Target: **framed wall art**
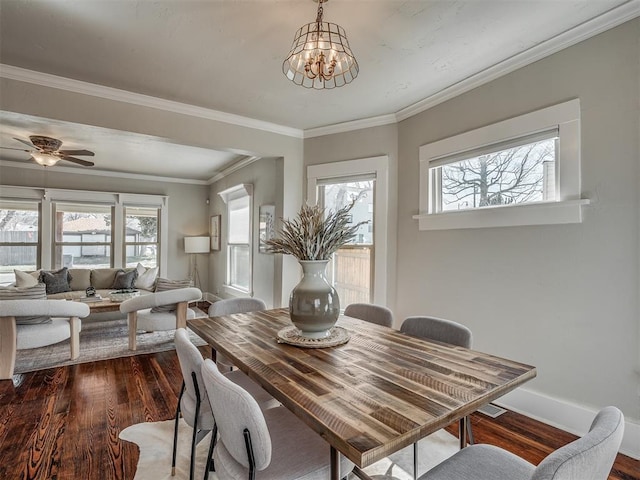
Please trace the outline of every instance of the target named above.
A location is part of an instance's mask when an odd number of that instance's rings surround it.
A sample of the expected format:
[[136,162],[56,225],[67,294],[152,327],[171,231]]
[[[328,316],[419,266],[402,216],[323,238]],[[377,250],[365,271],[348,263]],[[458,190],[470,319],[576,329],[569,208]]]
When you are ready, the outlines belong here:
[[211,250],[215,251],[219,251],[221,247],[221,215],[215,215],[210,217],[210,226],[211,246]]
[[265,244],[265,241],[273,238],[275,231],[275,205],[262,205],[259,209],[259,253],[269,253]]

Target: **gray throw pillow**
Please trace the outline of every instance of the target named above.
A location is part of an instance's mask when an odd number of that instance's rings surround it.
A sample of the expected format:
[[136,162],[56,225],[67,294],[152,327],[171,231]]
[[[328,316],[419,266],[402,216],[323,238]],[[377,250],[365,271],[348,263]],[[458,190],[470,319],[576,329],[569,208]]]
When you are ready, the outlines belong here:
[[[172,280],[161,278],[157,278],[155,292],[167,291],[170,290],[183,288],[187,288],[192,286],[192,279],[178,280]],[[177,308],[177,304],[168,305],[155,307],[151,308],[151,313],[170,312],[174,312]]]
[[46,285],[46,294],[56,294],[71,291],[69,283],[71,278],[67,267],[64,267],[56,271],[42,271],[40,275],[40,281]]
[[[5,300],[46,300],[46,287],[44,283],[40,283],[31,287],[0,287],[0,301]],[[51,318],[48,316],[26,316],[22,317],[16,317],[16,324],[21,325],[26,325],[51,323]]]
[[111,288],[116,289],[134,289],[134,283],[138,275],[137,269],[136,271],[135,269],[130,271],[119,270],[116,274],[114,281]]

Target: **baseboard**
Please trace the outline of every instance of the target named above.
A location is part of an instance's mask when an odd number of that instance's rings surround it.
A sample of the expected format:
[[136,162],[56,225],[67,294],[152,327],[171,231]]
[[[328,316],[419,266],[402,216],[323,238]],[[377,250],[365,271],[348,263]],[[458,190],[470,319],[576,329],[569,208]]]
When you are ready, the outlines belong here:
[[208,292],[203,292],[203,298],[207,301],[211,303],[221,300],[222,300],[222,298],[218,296]]
[[[550,397],[524,388],[518,388],[502,397],[493,403],[579,436],[585,435],[598,410]],[[637,422],[626,419],[624,436],[619,452],[640,460],[640,426]]]

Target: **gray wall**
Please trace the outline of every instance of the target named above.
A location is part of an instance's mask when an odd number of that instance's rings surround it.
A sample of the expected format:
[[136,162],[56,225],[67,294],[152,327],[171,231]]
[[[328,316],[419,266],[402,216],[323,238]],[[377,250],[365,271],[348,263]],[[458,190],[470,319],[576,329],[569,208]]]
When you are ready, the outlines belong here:
[[212,185],[209,190],[210,202],[210,215],[220,214],[222,219],[222,234],[220,251],[211,253],[209,262],[211,293],[222,298],[228,297],[223,286],[225,282],[227,259],[226,244],[227,224],[226,205],[218,194],[228,188],[241,184],[253,184],[253,192],[252,230],[253,240],[253,296],[264,300],[269,307],[279,307],[282,303],[281,295],[282,289],[282,256],[259,252],[258,238],[259,222],[259,206],[264,205],[276,205],[276,217],[280,218],[282,214],[282,191],[283,159],[266,158],[256,161],[245,167],[234,172]]
[[[597,408],[614,403],[632,418],[640,418],[638,395],[638,312],[639,118],[639,21],[634,20],[501,78],[404,121],[399,125],[399,173],[397,314],[404,316],[425,313],[460,321],[473,329],[476,348],[538,366],[538,378],[525,387],[576,404]],[[574,98],[581,99],[582,193],[593,202],[584,209],[584,223],[569,225],[438,231],[420,231],[411,216],[418,212],[419,180],[418,149],[421,145]]]
[[[432,108],[397,124],[397,233],[397,264],[396,301],[390,304],[398,321],[410,315],[427,314],[449,318],[466,324],[474,331],[475,348],[538,366],[538,377],[525,388],[569,403],[594,409],[610,404],[618,405],[630,419],[640,419],[638,394],[639,350],[639,199],[639,42],[640,22],[636,19]],[[580,98],[582,110],[582,197],[591,199],[582,224],[438,231],[419,231],[417,222],[411,218],[419,209],[419,146],[574,98]],[[305,165],[309,165],[386,153],[394,159],[396,142],[389,126],[305,140]]]
[[[0,172],[0,184],[9,185],[114,192],[148,194],[169,195],[168,256],[168,272],[161,272],[162,276],[174,279],[187,278],[189,273],[189,256],[184,253],[184,236],[208,235],[208,207],[205,202],[208,195],[208,186],[165,182],[147,181],[82,174],[76,175],[43,168],[38,170],[7,167],[3,166]],[[199,255],[198,264],[203,292],[208,290],[208,266],[204,255]]]

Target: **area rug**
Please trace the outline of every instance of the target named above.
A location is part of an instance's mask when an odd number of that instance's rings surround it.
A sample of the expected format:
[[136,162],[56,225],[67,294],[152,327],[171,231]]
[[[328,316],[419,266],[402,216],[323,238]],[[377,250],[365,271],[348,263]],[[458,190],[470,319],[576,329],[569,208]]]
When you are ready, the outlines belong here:
[[[83,322],[80,334],[80,349],[79,358],[70,361],[70,344],[68,340],[49,346],[26,350],[18,350],[16,357],[15,374],[31,372],[44,369],[109,359],[165,351],[175,349],[174,342],[174,330],[145,333],[139,332],[137,336],[137,350],[133,351],[128,349],[128,328],[126,319],[111,320],[88,322]],[[198,346],[207,344],[198,335],[188,330],[192,342]],[[196,316],[207,316],[203,311],[197,311]]]
[[[134,480],[164,480],[189,478],[190,446],[192,430],[182,419],[179,424],[178,451],[175,476],[171,477],[171,462],[174,420],[169,420],[164,422],[142,423],[125,428],[119,435],[121,439],[137,444],[140,450],[139,460]],[[419,475],[423,473],[455,453],[459,447],[457,438],[442,429],[420,441],[419,446]],[[413,447],[411,446],[364,469],[367,474],[376,480],[413,480]],[[205,462],[210,440],[210,434],[197,445],[196,458],[195,478],[203,478]],[[214,471],[209,474],[209,480],[224,480],[217,477]],[[348,480],[359,480],[352,473]]]

